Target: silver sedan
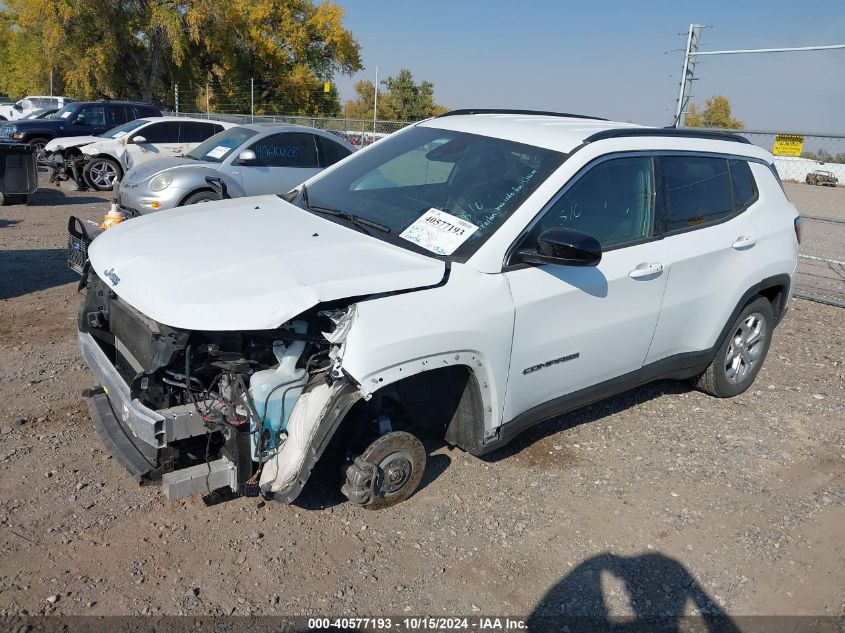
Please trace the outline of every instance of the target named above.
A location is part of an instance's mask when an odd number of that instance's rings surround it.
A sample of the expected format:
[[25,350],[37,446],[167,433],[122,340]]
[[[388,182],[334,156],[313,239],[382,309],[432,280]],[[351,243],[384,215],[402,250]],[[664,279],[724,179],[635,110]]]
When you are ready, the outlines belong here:
[[220,187],[215,188],[206,179],[210,176],[216,177],[226,187],[228,197],[238,197],[287,192],[325,168],[351,154],[356,149],[344,140],[328,132],[309,127],[290,125],[252,124],[231,128],[212,136],[183,156],[154,159],[141,164],[127,172],[120,184],[117,201],[121,211],[133,216],[185,205],[220,199]]

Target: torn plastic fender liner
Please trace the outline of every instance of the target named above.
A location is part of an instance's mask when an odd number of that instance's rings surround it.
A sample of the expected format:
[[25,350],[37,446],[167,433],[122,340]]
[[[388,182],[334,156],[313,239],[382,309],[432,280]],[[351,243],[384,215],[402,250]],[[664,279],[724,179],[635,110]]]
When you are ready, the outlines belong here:
[[358,388],[349,382],[340,379],[331,385],[320,383],[302,394],[297,401],[290,416],[287,427],[288,436],[284,444],[264,465],[259,483],[263,491],[274,493],[274,499],[287,504],[291,503],[297,498],[308,479],[313,468],[325,449],[339,425],[353,405],[362,397]]

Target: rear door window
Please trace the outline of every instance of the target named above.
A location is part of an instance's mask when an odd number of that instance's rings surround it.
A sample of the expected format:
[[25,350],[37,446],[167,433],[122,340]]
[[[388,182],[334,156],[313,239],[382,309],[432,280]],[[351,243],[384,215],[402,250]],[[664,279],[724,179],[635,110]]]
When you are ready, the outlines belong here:
[[179,123],[174,121],[168,122],[155,123],[148,126],[139,131],[139,134],[145,138],[147,143],[177,143],[179,136]]
[[328,138],[316,134],[315,136],[320,157],[320,166],[327,167],[339,161],[352,153],[352,150]]
[[314,135],[307,133],[281,133],[267,136],[254,143],[250,148],[255,154],[259,164],[269,167],[287,167],[310,168],[318,167],[317,150]]
[[689,155],[691,156],[665,156],[660,160],[665,182],[667,213],[667,231],[682,229],[720,220],[734,213],[732,184],[727,159]]
[[119,125],[125,123],[134,119],[132,111],[130,107],[119,105],[111,105],[109,108],[112,125]]
[[180,127],[179,142],[186,143],[200,143],[220,131],[215,124],[196,122],[180,122]]

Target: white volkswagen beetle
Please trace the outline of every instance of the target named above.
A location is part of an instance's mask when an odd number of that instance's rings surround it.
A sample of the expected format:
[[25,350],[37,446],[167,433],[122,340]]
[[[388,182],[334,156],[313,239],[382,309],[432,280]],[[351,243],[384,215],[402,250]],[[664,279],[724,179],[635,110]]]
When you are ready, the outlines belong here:
[[236,125],[232,123],[180,117],[156,117],[133,120],[113,128],[99,136],[84,136],[54,139],[45,146],[41,161],[53,169],[50,182],[73,180],[79,188],[87,187],[102,191],[112,190],[130,168],[153,158],[180,156],[189,151],[211,136]]

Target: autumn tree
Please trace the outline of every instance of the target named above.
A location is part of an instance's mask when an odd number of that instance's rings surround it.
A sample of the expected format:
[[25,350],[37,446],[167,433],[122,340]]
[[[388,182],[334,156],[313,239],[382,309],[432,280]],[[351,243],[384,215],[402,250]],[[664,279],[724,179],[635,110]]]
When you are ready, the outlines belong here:
[[[445,107],[436,104],[434,98],[434,84],[428,81],[415,82],[411,70],[402,69],[395,77],[389,77],[381,82],[385,89],[378,92],[378,118],[394,120],[418,120],[446,112]],[[372,82],[365,80],[355,83],[357,98],[346,102],[344,109],[345,115],[351,118],[372,118],[375,88]]]
[[7,72],[0,75],[0,90],[16,95],[45,90],[52,69],[55,92],[78,98],[136,98],[170,103],[174,84],[204,107],[206,94],[228,111],[247,110],[250,100],[250,78],[255,78],[256,112],[323,114],[339,111],[338,93],[332,85],[327,93],[323,87],[337,73],[351,74],[361,68],[360,48],[350,32],[343,27],[343,8],[328,1],[316,5],[310,0],[151,0],[4,0],[0,13],[0,62]]
[[686,127],[701,127],[731,129],[743,129],[745,124],[741,121],[732,117],[730,101],[726,97],[718,95],[706,100],[704,109],[701,111],[695,103],[691,103],[685,117],[684,122]]

